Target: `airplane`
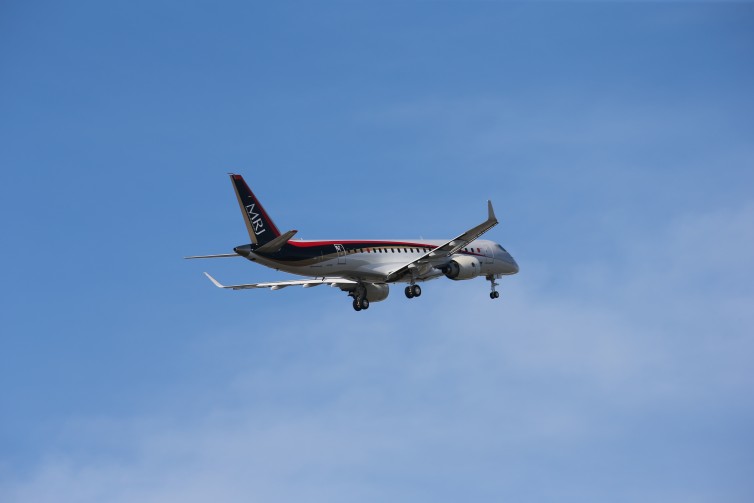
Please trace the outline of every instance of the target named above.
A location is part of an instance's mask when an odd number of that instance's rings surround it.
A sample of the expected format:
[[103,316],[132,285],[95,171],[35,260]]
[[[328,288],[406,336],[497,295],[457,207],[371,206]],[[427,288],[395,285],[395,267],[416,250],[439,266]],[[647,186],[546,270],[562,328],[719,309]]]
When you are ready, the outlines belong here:
[[229,285],[222,284],[208,273],[204,273],[217,288],[237,290],[264,288],[276,290],[292,286],[310,287],[325,285],[338,288],[351,296],[354,311],[368,310],[370,303],[383,301],[388,297],[390,284],[407,283],[404,292],[408,300],[422,295],[419,283],[445,276],[453,281],[467,280],[482,276],[491,284],[490,299],[499,299],[497,278],[518,273],[519,267],[515,260],[499,243],[478,238],[499,223],[489,200],[487,205],[488,215],[485,221],[448,241],[419,239],[407,240],[309,240],[292,239],[297,229],[281,233],[241,175],[229,173],[235,193],[251,242],[235,247],[232,254],[205,255],[185,257],[191,259],[242,257],[270,268],[301,276],[308,279]]

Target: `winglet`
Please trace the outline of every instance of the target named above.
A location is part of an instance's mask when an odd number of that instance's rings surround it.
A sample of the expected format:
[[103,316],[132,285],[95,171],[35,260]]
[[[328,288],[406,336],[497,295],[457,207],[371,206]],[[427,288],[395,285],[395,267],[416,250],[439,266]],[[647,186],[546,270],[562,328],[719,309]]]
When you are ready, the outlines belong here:
[[213,284],[219,288],[228,288],[220,283],[208,273],[206,272],[203,273],[211,280]]
[[491,200],[488,200],[488,220],[497,222],[497,219],[494,212]]

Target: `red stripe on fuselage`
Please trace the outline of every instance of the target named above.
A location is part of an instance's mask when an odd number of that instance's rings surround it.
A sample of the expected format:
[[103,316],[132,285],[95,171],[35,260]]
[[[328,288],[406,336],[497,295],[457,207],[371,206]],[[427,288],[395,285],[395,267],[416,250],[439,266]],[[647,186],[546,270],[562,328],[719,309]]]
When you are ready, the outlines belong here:
[[440,245],[431,243],[427,243],[403,241],[376,241],[346,240],[336,241],[332,240],[324,241],[308,241],[292,240],[287,243],[293,246],[304,248],[310,247],[325,246],[338,244],[343,245],[358,245],[358,247],[373,247],[384,246],[407,247],[430,247],[434,248]]

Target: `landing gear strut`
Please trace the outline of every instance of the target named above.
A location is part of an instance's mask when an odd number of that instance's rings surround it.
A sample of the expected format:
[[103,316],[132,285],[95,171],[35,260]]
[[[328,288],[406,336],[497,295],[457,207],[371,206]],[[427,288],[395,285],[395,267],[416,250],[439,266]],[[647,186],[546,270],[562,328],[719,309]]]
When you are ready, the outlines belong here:
[[490,295],[489,293],[491,299],[496,299],[500,296],[498,291],[496,291],[496,286],[500,286],[499,285],[495,280],[495,276],[489,275],[491,276],[487,276],[487,280],[490,281],[491,285],[491,290]]
[[413,284],[415,285],[410,285],[406,287],[404,292],[405,292],[406,297],[410,299],[415,297],[419,297],[420,296],[422,291],[421,290],[421,286]]

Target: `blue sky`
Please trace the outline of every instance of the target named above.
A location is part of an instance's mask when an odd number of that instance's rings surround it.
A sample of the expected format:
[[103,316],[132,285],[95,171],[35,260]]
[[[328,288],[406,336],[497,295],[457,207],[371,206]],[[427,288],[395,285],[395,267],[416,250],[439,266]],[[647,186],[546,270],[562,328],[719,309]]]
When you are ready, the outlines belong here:
[[[754,467],[754,366],[754,266],[754,7],[751,3],[387,2],[13,2],[0,6],[0,201],[3,223],[0,376],[0,501],[246,501],[752,501]],[[520,275],[502,280],[500,301],[490,302],[484,280],[428,283],[421,299],[410,301],[395,293],[366,312],[354,313],[345,294],[333,289],[219,292],[200,273],[206,269],[228,283],[281,278],[280,274],[237,260],[187,263],[185,254],[224,253],[248,240],[226,174],[231,170],[244,174],[281,229],[297,228],[301,238],[449,238],[484,219],[486,198],[492,199],[502,223],[488,235],[508,248],[522,267]]]

